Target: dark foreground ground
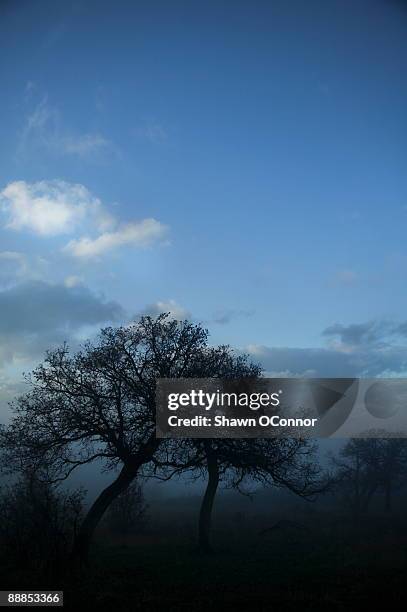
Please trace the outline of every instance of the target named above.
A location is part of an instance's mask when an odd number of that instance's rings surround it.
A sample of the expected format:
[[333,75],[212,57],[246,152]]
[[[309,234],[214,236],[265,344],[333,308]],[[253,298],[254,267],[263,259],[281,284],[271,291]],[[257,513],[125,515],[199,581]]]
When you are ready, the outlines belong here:
[[65,590],[65,608],[76,609],[81,605],[94,609],[119,610],[206,610],[219,602],[224,609],[245,610],[292,610],[300,608],[307,610],[331,610],[356,609],[367,603],[396,610],[406,607],[407,533],[402,527],[404,520],[385,517],[366,520],[358,528],[343,519],[313,521],[312,527],[284,520],[267,531],[251,522],[249,527],[241,516],[213,531],[216,544],[216,553],[203,557],[194,548],[192,533],[176,526],[170,534],[148,532],[122,541],[110,539],[102,532],[93,548],[91,569],[68,577],[39,577],[35,573],[3,567],[2,588],[56,588]]

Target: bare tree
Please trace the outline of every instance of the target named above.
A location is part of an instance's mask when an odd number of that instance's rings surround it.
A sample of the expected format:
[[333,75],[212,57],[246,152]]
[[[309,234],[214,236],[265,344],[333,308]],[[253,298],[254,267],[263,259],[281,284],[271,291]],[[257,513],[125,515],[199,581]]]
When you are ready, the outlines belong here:
[[[335,478],[337,486],[345,502],[351,509],[357,521],[366,513],[374,496],[381,492],[384,493],[386,511],[391,511],[393,492],[407,483],[407,439],[395,436],[389,437],[386,432],[372,431],[366,433],[367,438],[356,438],[349,440],[332,461],[335,468]],[[388,437],[373,437],[382,434]]]
[[166,456],[155,460],[156,466],[164,470],[165,477],[169,478],[176,474],[190,472],[193,477],[203,477],[207,479],[207,484],[200,508],[198,532],[199,549],[204,553],[212,550],[210,533],[213,507],[219,484],[234,488],[241,492],[258,485],[284,488],[306,499],[313,499],[316,495],[325,491],[330,483],[328,475],[322,472],[315,455],[316,448],[313,442],[296,438],[240,439],[201,439],[173,441],[172,451],[169,455],[169,447],[165,448]]
[[140,468],[152,460],[162,441],[155,436],[155,395],[157,378],[193,377],[200,378],[233,375],[245,358],[235,357],[227,346],[207,347],[208,332],[199,325],[172,320],[166,313],[154,319],[148,316],[142,317],[138,323],[127,327],[104,329],[94,343],[87,342],[81,351],[71,356],[66,346],[48,353],[45,361],[35,369],[29,378],[32,389],[13,404],[14,418],[0,433],[0,447],[3,453],[3,466],[34,471],[41,465],[47,468],[46,478],[50,483],[65,479],[80,466],[98,461],[106,468],[118,471],[115,480],[101,492],[89,509],[78,532],[73,552],[74,556],[86,560],[94,531],[109,505],[123,492],[138,475]]
[[389,513],[392,509],[392,503],[394,492],[398,490],[407,483],[407,438],[388,437],[380,440],[379,449],[379,484],[384,494],[385,504],[385,510]]
[[335,489],[340,494],[345,505],[349,507],[357,523],[360,519],[361,515],[367,512],[370,503],[379,486],[378,474],[379,470],[379,465],[377,449],[379,442],[377,439],[368,439],[356,438],[348,441],[343,448],[339,451],[338,455],[331,458],[331,461],[334,468]]

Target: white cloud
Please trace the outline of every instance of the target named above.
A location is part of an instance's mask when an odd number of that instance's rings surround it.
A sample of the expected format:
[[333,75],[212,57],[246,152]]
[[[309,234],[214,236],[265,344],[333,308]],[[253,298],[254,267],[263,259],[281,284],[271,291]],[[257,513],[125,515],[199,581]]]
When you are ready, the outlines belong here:
[[28,230],[43,236],[50,236],[71,233],[81,224],[85,221],[91,221],[102,231],[112,224],[112,218],[104,209],[99,199],[93,196],[82,184],[72,184],[59,180],[53,181],[42,181],[30,184],[24,181],[16,181],[8,184],[0,194],[0,208],[7,216],[6,227],[15,231]]
[[73,184],[60,180],[31,183],[16,181],[8,184],[0,193],[0,210],[6,217],[5,227],[15,231],[30,231],[42,237],[80,233],[86,234],[74,238],[63,248],[64,252],[81,260],[96,258],[106,253],[123,246],[145,247],[161,241],[167,233],[168,227],[156,220],[151,218],[119,224],[118,220],[107,211],[99,199],[91,194],[87,188],[80,184]]
[[149,315],[153,317],[157,316],[164,313],[169,313],[171,318],[179,320],[191,319],[191,313],[185,308],[172,299],[167,300],[169,301],[157,301],[156,303],[150,304],[139,313],[141,315]]
[[76,154],[83,157],[92,153],[100,149],[101,148],[110,146],[109,142],[99,134],[86,134],[74,137],[73,136],[67,137],[61,140],[61,143],[66,153],[72,154]]
[[78,287],[83,285],[83,278],[79,276],[75,275],[69,275],[71,276],[67,276],[64,280],[64,283],[65,287],[70,288]]
[[130,245],[138,247],[145,247],[163,239],[167,231],[167,227],[153,218],[149,218],[138,222],[133,222],[125,224],[115,231],[102,233],[101,235],[94,239],[87,237],[83,237],[77,240],[71,240],[66,246],[64,250],[74,256],[80,258],[93,258],[124,245]]
[[260,358],[264,357],[267,353],[268,349],[268,347],[262,345],[254,344],[251,344],[247,345],[246,350],[249,354],[254,356],[255,357]]

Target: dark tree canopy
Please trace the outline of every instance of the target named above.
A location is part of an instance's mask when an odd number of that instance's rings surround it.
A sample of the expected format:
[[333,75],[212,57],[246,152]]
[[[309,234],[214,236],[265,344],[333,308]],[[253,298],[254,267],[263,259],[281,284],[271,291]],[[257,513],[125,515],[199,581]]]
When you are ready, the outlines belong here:
[[213,348],[207,346],[207,331],[198,325],[170,320],[167,315],[161,315],[156,319],[144,316],[139,323],[127,327],[104,329],[95,343],[88,342],[81,351],[71,356],[66,346],[48,353],[44,363],[38,366],[29,377],[32,389],[12,405],[15,416],[9,428],[2,432],[4,458],[7,465],[39,464],[48,466],[49,478],[66,478],[76,467],[103,458],[107,467],[115,467],[121,463],[139,462],[144,449],[158,445],[160,441],[155,438],[155,394],[157,378],[238,376],[246,358],[234,356],[227,346]]
[[3,465],[11,469],[38,470],[49,482],[65,479],[78,467],[96,460],[102,461],[105,468],[120,469],[117,479],[103,491],[88,512],[78,536],[79,555],[86,554],[94,529],[110,504],[136,477],[141,466],[150,463],[163,441],[155,437],[155,398],[157,377],[176,378],[238,377],[242,371],[255,377],[259,367],[247,363],[246,356],[235,356],[228,346],[210,347],[207,343],[208,332],[199,325],[172,320],[166,313],[155,318],[144,316],[138,323],[125,327],[104,329],[95,342],[89,342],[77,353],[72,356],[66,346],[48,353],[44,362],[35,369],[29,378],[32,389],[13,404],[14,417],[9,426],[1,431],[0,443],[3,454]]

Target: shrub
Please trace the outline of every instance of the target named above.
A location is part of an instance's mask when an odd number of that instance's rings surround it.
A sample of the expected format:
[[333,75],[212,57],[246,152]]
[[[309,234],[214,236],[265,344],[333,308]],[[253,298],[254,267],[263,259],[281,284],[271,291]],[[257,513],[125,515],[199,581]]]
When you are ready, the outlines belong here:
[[16,564],[20,567],[34,567],[39,568],[50,567],[66,559],[71,549],[77,526],[81,520],[84,491],[80,489],[73,492],[62,491],[57,487],[42,482],[32,476],[24,476],[13,485],[4,486],[0,491],[0,539],[1,553],[8,563]]

